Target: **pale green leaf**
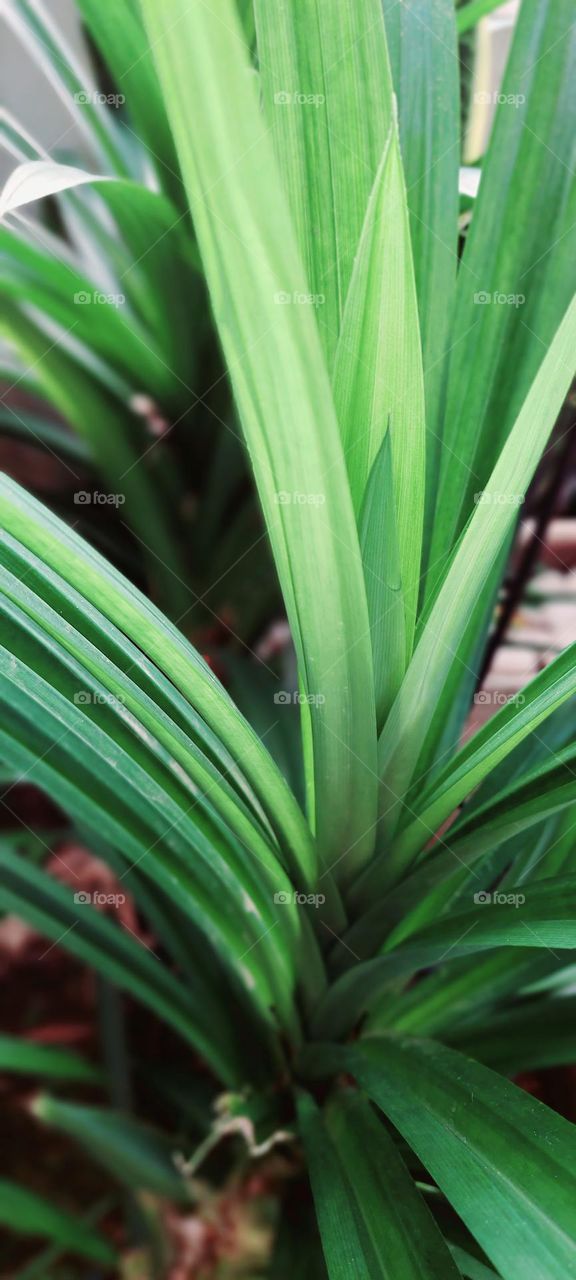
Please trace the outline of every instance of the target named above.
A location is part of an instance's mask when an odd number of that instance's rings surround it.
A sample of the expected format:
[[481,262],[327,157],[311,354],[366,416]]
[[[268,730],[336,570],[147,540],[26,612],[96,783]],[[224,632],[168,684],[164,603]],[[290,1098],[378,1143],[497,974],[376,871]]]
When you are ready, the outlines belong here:
[[263,119],[238,17],[232,0],[193,0],[183,11],[178,1],[145,0],[144,11],[183,171],[216,320],[252,462],[297,651],[301,679],[311,707],[318,845],[325,865],[340,859],[340,873],[349,875],[371,855],[375,814],[375,712],[368,614],[357,533],[327,371],[286,204]]

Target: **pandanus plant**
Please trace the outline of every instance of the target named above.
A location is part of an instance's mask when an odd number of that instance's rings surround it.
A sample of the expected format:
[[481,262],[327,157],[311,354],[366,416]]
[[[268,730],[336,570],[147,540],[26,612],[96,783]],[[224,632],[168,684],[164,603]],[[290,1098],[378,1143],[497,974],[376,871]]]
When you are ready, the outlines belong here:
[[[3,204],[10,216],[41,194],[58,199],[60,231],[28,221],[2,231],[5,330],[27,374],[85,439],[103,476],[126,497],[126,517],[146,551],[151,587],[144,593],[65,522],[7,477],[0,487],[1,755],[7,790],[26,777],[56,802],[83,843],[113,868],[151,929],[154,951],[48,874],[14,834],[2,836],[0,902],[146,1007],[181,1039],[183,1117],[194,1095],[194,1054],[204,1061],[221,1116],[197,1155],[128,1117],[49,1097],[34,1104],[45,1121],[72,1134],[131,1187],[193,1206],[196,1172],[223,1132],[244,1133],[243,1166],[262,1168],[272,1147],[289,1154],[293,1174],[276,1201],[272,1254],[261,1275],[404,1280],[566,1280],[576,1267],[576,1155],[572,1125],[513,1081],[525,1071],[574,1061],[576,848],[574,836],[576,645],[562,652],[472,736],[465,727],[520,509],[570,386],[576,362],[574,119],[576,32],[570,0],[523,0],[477,197],[459,227],[459,68],[457,34],[494,5],[443,0],[140,0],[77,5],[126,105],[128,125],[92,96],[37,0],[9,0],[7,12],[74,104],[101,160],[98,178],[38,156],[13,121],[5,124],[25,161],[6,185]],[[181,628],[193,600],[169,518],[176,477],[149,473],[129,404],[145,391],[169,422],[187,411],[190,369],[212,324],[221,346],[234,403],[223,434],[241,424],[298,662],[294,690],[271,684],[266,713],[246,717]],[[39,1232],[107,1262],[101,1237],[9,1186],[5,1217],[40,1214]],[[93,1070],[71,1055],[4,1039],[0,1065],[78,1084]],[[302,796],[266,744],[292,723],[287,703],[300,705]],[[74,294],[105,285],[127,303],[74,307]],[[213,319],[198,319],[206,288]]]

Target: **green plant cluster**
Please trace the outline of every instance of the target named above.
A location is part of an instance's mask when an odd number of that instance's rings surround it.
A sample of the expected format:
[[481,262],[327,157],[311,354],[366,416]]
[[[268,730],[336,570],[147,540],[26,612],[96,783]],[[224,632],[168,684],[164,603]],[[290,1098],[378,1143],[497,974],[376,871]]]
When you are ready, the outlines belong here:
[[[576,336],[575,30],[571,0],[523,0],[477,195],[459,244],[460,89],[458,35],[494,4],[445,0],[140,0],[76,0],[125,109],[99,100],[39,2],[8,0],[6,14],[76,114],[96,158],[91,174],[44,156],[12,118],[3,118],[4,137],[21,163],[3,191],[0,277],[3,331],[17,355],[19,376],[75,429],[67,438],[49,417],[20,424],[74,467],[85,449],[141,550],[148,594],[55,513],[8,478],[0,480],[0,759],[8,784],[25,777],[55,800],[85,844],[111,866],[151,927],[159,955],[57,881],[8,834],[0,839],[0,908],[17,914],[160,1018],[211,1069],[215,1095],[225,1089],[263,1147],[293,1135],[309,1175],[315,1215],[280,1219],[269,1276],[341,1280],[566,1280],[576,1269],[576,1153],[572,1126],[511,1081],[521,1072],[575,1061],[573,952],[576,947],[575,742],[576,644],[566,649],[469,739],[463,735],[519,513],[574,376]],[[222,553],[222,511],[245,472],[248,457],[296,653],[296,690],[272,684],[239,707],[184,632]],[[175,1137],[152,1135],[139,1120],[44,1097],[37,1114],[76,1139],[130,1187],[192,1205],[194,1189],[173,1158]],[[227,373],[215,449],[193,538],[192,574],[177,513],[181,481],[176,454],[152,471],[150,422],[185,423],[184,448],[197,449],[190,412],[201,400],[203,356],[218,340]],[[1,1217],[107,1265],[104,1237],[9,1184]],[[93,1071],[77,1057],[4,1038],[0,1067],[76,1084]],[[298,770],[266,742],[292,733],[291,706],[299,705]],[[59,223],[29,221],[21,209],[50,195]],[[250,545],[242,504],[224,566]]]

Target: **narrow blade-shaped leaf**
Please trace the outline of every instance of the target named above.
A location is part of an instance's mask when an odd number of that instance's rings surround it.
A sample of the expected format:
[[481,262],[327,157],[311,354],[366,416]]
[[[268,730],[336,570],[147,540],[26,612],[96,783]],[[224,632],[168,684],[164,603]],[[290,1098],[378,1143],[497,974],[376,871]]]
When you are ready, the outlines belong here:
[[263,97],[309,287],[322,301],[318,309],[322,340],[331,366],[337,343],[353,267],[371,190],[380,164],[393,117],[392,87],[388,61],[381,0],[340,0],[337,8],[327,0],[312,0],[304,7],[300,0],[254,0]]
[[85,1148],[89,1155],[104,1166],[118,1179],[132,1188],[145,1189],[179,1203],[190,1203],[191,1192],[182,1174],[177,1168],[173,1146],[167,1136],[133,1117],[101,1107],[91,1107],[65,1102],[47,1095],[42,1095],[33,1102],[33,1113],[46,1124],[66,1134]]
[[18,1036],[0,1035],[0,1072],[36,1075],[46,1078],[51,1078],[74,1082],[99,1082],[102,1078],[102,1074],[97,1067],[67,1049]]
[[359,512],[369,475],[387,430],[390,435],[398,550],[404,601],[407,661],[411,653],[419,596],[425,479],[425,418],[422,358],[404,181],[396,127],[392,124],[367,209],[346,302],[333,373],[334,398],[341,430],[355,508]]
[[[379,742],[379,765],[384,784],[384,806],[396,816],[387,818],[389,827],[398,817],[398,804],[412,780],[423,738],[431,724],[437,702],[453,663],[453,657],[465,632],[470,612],[484,586],[515,519],[514,495],[526,492],[572,378],[576,340],[576,299],[573,300],[544,359],[488,483],[488,493],[494,497],[494,502],[479,503],[461,540],[427,619],[413,659]],[[391,858],[389,870],[393,876],[402,864]]]
[[462,35],[473,28],[480,20],[491,13],[495,10],[502,7],[505,0],[468,0],[468,2],[463,4],[457,10],[456,14],[457,28],[460,35]]
[[396,514],[390,434],[387,430],[373,465],[368,481],[360,515],[360,536],[372,639],[377,719],[379,725],[383,724],[401,684],[406,664],[405,618]]
[[42,70],[80,130],[102,161],[108,162],[119,176],[128,176],[128,162],[118,130],[110,112],[104,104],[91,76],[80,62],[71,46],[41,0],[4,0],[2,14]]
[[510,752],[576,691],[576,644],[570,646],[531,681],[517,697],[513,697],[464,746],[434,780],[432,788],[416,806],[422,817],[412,822],[398,838],[398,847],[410,851],[428,842],[430,831],[439,829],[443,822],[453,813],[464,798],[507,757]]
[[[349,1196],[356,1204],[374,1255],[375,1272],[366,1268],[366,1277],[376,1274],[386,1280],[402,1276],[404,1280],[458,1280],[459,1273],[439,1230],[407,1170],[391,1138],[364,1095],[348,1090],[336,1095],[325,1108],[325,1129],[333,1144],[335,1158],[339,1161],[348,1185]],[[337,1277],[344,1273],[340,1270],[339,1231],[333,1229],[333,1238],[325,1237],[326,1260],[332,1255],[333,1263],[330,1274]],[[324,1171],[315,1188],[317,1206],[329,1196],[329,1182]],[[354,1274],[363,1274],[360,1267]]]
[[380,1036],[353,1047],[311,1050],[311,1068],[315,1074],[338,1069],[352,1073],[371,1098],[380,1106],[424,1164],[505,1280],[565,1280],[573,1267],[576,1248],[576,1150],[572,1125],[529,1095],[486,1068],[435,1042]]
[[310,698],[319,848],[326,864],[338,859],[345,874],[367,861],[373,847],[375,715],[368,616],[357,533],[327,371],[286,204],[258,101],[247,52],[233,0],[193,0],[183,12],[178,0],[146,0],[143,7],[183,171],[214,310],[248,446],[294,638],[305,694]]
[[97,0],[77,0],[79,10],[114,79],[115,85],[124,97],[133,127],[147,150],[148,161],[153,163],[162,187],[181,203],[183,194],[176,156],[162,97],[138,5],[129,3],[113,6],[102,4]]
[[436,502],[443,423],[443,400],[449,349],[457,267],[458,184],[460,128],[458,57],[453,0],[405,0],[401,3],[384,5],[386,29],[395,91],[397,95],[401,149],[406,182],[421,333],[426,393],[426,465],[427,479],[425,541],[428,545]]
[[181,550],[175,537],[169,514],[158,500],[158,489],[142,461],[135,437],[140,429],[134,414],[119,404],[97,380],[73,361],[57,342],[50,342],[34,322],[18,310],[14,304],[5,301],[0,328],[15,345],[22,360],[34,366],[45,393],[65,417],[88,441],[92,454],[97,455],[102,472],[118,505],[125,506],[132,527],[142,542],[152,580],[158,588],[158,597],[173,615],[178,616],[190,606],[192,596],[186,581],[186,571]]
[[98,1263],[108,1269],[116,1264],[117,1258],[112,1246],[94,1230],[39,1195],[4,1179],[0,1183],[0,1220],[5,1229],[21,1234],[24,1238],[37,1237],[53,1242],[63,1249]]
[[502,946],[527,948],[544,947],[554,951],[576,948],[576,876],[533,882],[492,895],[481,890],[470,895],[473,905],[416,932],[399,946],[389,940],[384,955],[356,966],[334,984],[320,1006],[316,1022],[316,1034],[339,1034],[351,1028],[378,998],[381,991],[393,979],[409,975],[443,961],[452,962],[463,956]]
[[508,1075],[564,1065],[571,1066],[576,1056],[576,996],[567,996],[559,998],[523,1001],[518,1007],[508,1007],[486,1019],[481,1018],[470,1027],[454,1028],[447,1037],[450,1044],[461,1051]]
[[[314,862],[310,833],[292,794],[262,743],[240,714],[206,662],[171,623],[137,589],[92,548],[15,483],[4,477],[0,478],[0,516],[2,527],[52,571],[50,591],[54,591],[54,574],[75,589],[91,622],[83,618],[81,628],[97,626],[98,642],[108,653],[114,629],[130,638],[134,647],[128,665],[141,682],[144,674],[147,688],[163,685],[163,698],[170,695],[170,682],[183,697],[178,714],[181,718],[187,705],[193,739],[208,728],[208,754],[213,757],[219,744],[225,747],[223,769],[228,775],[236,761],[251,784],[274,828],[281,830],[281,842],[295,868],[295,878],[307,885]],[[121,658],[121,649],[112,639],[114,660]],[[57,591],[60,607],[64,606],[66,592]]]
[[[451,355],[445,419],[445,446],[432,555],[433,561],[449,552],[469,515],[475,493],[485,491],[493,467],[574,292],[573,266],[576,243],[576,193],[573,119],[576,99],[576,35],[572,0],[523,0],[518,15],[511,54],[501,89],[489,149],[482,167],[482,179],[459,272],[453,332],[466,337],[455,344]],[[434,569],[429,578],[430,595],[439,575]],[[515,493],[525,493],[520,484]]]

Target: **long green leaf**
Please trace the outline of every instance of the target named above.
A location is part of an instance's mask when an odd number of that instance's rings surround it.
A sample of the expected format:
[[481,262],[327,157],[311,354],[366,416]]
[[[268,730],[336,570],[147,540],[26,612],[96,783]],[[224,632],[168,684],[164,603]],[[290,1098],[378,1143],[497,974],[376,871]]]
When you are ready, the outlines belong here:
[[[389,906],[375,907],[364,917],[369,925],[369,937],[378,941],[385,937],[395,944],[444,914],[456,904],[463,908],[467,896],[497,881],[504,887],[529,880],[531,869],[536,866],[535,877],[549,878],[572,870],[570,857],[561,856],[557,868],[554,861],[547,862],[546,849],[551,840],[551,825],[565,816],[567,823],[576,792],[575,752],[573,748],[554,757],[545,768],[538,768],[499,793],[478,810],[470,805],[442,840],[438,852],[430,850],[411,875],[391,892]],[[525,834],[536,827],[535,836]],[[353,936],[346,940],[354,947]]]
[[469,2],[464,4],[456,11],[457,30],[461,36],[473,28],[480,20],[494,11],[502,7],[505,0],[469,0]]
[[457,270],[457,239],[460,112],[458,62],[453,0],[406,0],[402,3],[384,5],[386,29],[395,91],[398,99],[400,138],[406,183],[419,310],[426,393],[426,464],[427,480],[425,538],[427,546],[436,502],[443,424],[443,400]]
[[[69,662],[59,670],[54,645],[38,646],[39,634],[30,624],[16,633],[16,644],[2,655],[0,697],[5,707],[2,746],[5,759],[16,768],[24,761],[27,776],[42,785],[79,821],[124,851],[188,911],[231,965],[239,971],[266,1019],[272,1005],[291,1022],[294,969],[286,944],[273,946],[271,930],[277,925],[281,936],[293,921],[295,908],[285,907],[281,917],[274,905],[273,883],[260,871],[260,864],[192,799],[188,790],[159,763],[153,763],[148,749],[138,743],[137,722],[126,719],[110,704],[106,712],[107,693],[103,687],[95,687],[96,704],[75,704],[73,699],[86,694],[86,674],[78,664]],[[265,971],[265,954],[272,945],[276,964]],[[116,776],[123,778],[122,794],[113,796]]]
[[497,1273],[493,1269],[486,1266],[476,1258],[460,1247],[456,1245],[450,1245],[450,1249],[453,1259],[460,1269],[462,1276],[466,1277],[470,1280],[498,1280]]
[[455,1028],[448,1034],[449,1043],[463,1052],[508,1075],[520,1072],[572,1064],[576,1054],[576,996],[560,998],[524,1001],[517,1007],[507,1008],[491,1016],[489,1020],[481,1019],[471,1027]]
[[[184,734],[176,723],[120,668],[103,655],[101,650],[68,622],[63,624],[59,613],[37,594],[18,581],[19,568],[28,572],[28,583],[33,569],[39,569],[44,587],[60,588],[60,596],[64,596],[63,584],[49,577],[39,561],[33,561],[29,554],[23,557],[4,535],[0,558],[16,572],[0,568],[0,589],[4,597],[11,600],[71,656],[81,661],[86,669],[105,686],[110,701],[116,700],[149,734],[148,745],[153,751],[156,743],[170,752],[171,770],[181,779],[189,773],[191,798],[202,795],[202,805],[216,810],[265,868],[282,879],[282,872],[275,856],[276,850],[252,816],[211,762],[198,748],[194,740]],[[69,615],[71,603],[81,608],[81,599],[67,588]],[[121,636],[110,628],[108,638],[122,644]],[[124,643],[125,656],[132,654],[131,647]],[[10,615],[9,605],[3,602],[6,615]]]
[[[519,776],[511,785],[500,791],[478,808],[465,808],[461,817],[450,831],[447,843],[452,855],[461,859],[461,869],[466,865],[471,866],[482,860],[485,853],[495,851],[507,840],[573,803],[576,786],[576,748],[571,746],[548,757],[545,763]],[[499,861],[505,863],[509,851],[505,848]]]
[[[487,479],[510,432],[574,292],[572,265],[576,246],[576,194],[574,137],[572,123],[576,101],[576,33],[571,0],[523,0],[518,16],[512,50],[500,94],[488,153],[483,164],[480,187],[459,273],[454,334],[467,336],[452,351],[445,421],[445,445],[431,561],[448,553],[469,515],[475,493],[492,489]],[[437,570],[430,573],[430,589],[437,580]],[[525,493],[521,483],[511,492]]]
[[103,58],[109,67],[117,87],[126,99],[126,105],[140,141],[146,146],[149,159],[156,171],[162,187],[182,203],[183,191],[174,147],[150,50],[138,6],[128,3],[112,7],[100,4],[97,0],[77,0],[78,8]]
[[[2,213],[12,213],[48,194],[59,193],[61,206],[75,245],[88,260],[86,272],[79,271],[78,255],[70,255],[68,244],[28,221],[24,234],[2,232],[1,288],[13,297],[26,279],[26,297],[65,326],[73,325],[75,340],[91,348],[119,369],[134,393],[145,387],[167,413],[176,417],[189,406],[193,329],[189,295],[197,288],[189,239],[182,220],[171,200],[134,182],[111,180],[51,161],[33,161],[19,166],[8,178],[0,198]],[[100,289],[100,265],[104,254],[106,262]]]
[[15,1036],[0,1035],[0,1072],[36,1075],[73,1082],[81,1081],[96,1082],[102,1079],[101,1072],[94,1066],[68,1050]]
[[309,1068],[315,1075],[338,1070],[349,1071],[389,1118],[417,1154],[505,1280],[565,1280],[573,1266],[576,1248],[576,1152],[573,1125],[488,1069],[434,1042],[380,1037],[349,1047],[312,1050]]
[[[133,643],[129,664],[132,673],[155,691],[160,683],[163,699],[180,692],[179,715],[188,709],[194,739],[203,730],[210,754],[225,745],[224,768],[227,773],[235,763],[251,784],[274,829],[278,830],[290,865],[295,868],[294,879],[307,887],[314,863],[310,834],[288,787],[261,742],[235,708],[228,695],[201,657],[164,616],[103,558],[13,482],[0,477],[0,518],[2,527],[78,593],[82,628],[96,625],[99,643],[108,653],[111,642],[116,662],[121,655],[114,637],[116,629]],[[61,602],[66,592],[57,592]]]
[[89,1107],[65,1102],[43,1094],[33,1102],[33,1113],[46,1124],[66,1134],[85,1148],[89,1155],[101,1164],[118,1179],[132,1188],[149,1190],[178,1203],[191,1203],[191,1192],[175,1162],[176,1153],[169,1138],[131,1116],[115,1112],[102,1107]]
[[[504,874],[502,882],[519,883],[533,873],[541,879],[571,871],[572,821],[570,817],[574,772],[573,749],[564,745],[573,738],[574,705],[571,697],[494,768],[468,802],[458,821],[430,848],[411,874],[380,902],[376,902],[356,924],[346,940],[353,950],[358,950],[360,938],[376,942],[392,929],[397,940],[433,918],[475,883],[478,888],[480,872],[487,884]],[[525,832],[535,825],[534,837],[526,837]]]
[[[548,351],[491,476],[486,491],[493,501],[479,504],[462,538],[424,627],[420,642],[379,742],[379,765],[384,784],[384,805],[398,816],[398,804],[411,782],[424,736],[430,725],[474,603],[490,577],[490,572],[514,522],[515,515],[514,496],[526,491],[571,381],[574,367],[574,349],[576,342],[576,299],[573,300]],[[396,875],[403,864],[399,859],[390,858],[389,874]],[[393,826],[394,819],[390,816],[386,825]]]
[[143,7],[183,171],[216,320],[252,462],[297,651],[301,680],[310,702],[318,843],[325,864],[341,858],[341,873],[348,875],[371,855],[375,814],[375,714],[368,616],[359,545],[329,381],[312,306],[305,304],[310,291],[298,257],[289,215],[262,117],[238,18],[232,0],[194,0],[183,13],[177,1],[146,0]]
[[[119,377],[124,378],[135,389],[144,383],[150,385],[160,400],[165,397],[170,380],[169,372],[153,349],[151,335],[145,336],[145,331],[132,311],[127,317],[122,315],[123,307],[105,299],[93,288],[90,280],[48,252],[42,252],[25,238],[8,231],[3,226],[0,230],[0,292],[8,298],[19,300],[26,289],[26,300],[57,324],[72,329],[75,342],[83,346],[103,360],[116,362]],[[42,366],[38,365],[38,377],[42,382]]]
[[551,974],[558,974],[558,956],[539,948],[518,949],[498,948],[481,957],[466,958],[442,965],[409,989],[396,994],[387,993],[366,1022],[367,1033],[397,1031],[403,1034],[433,1036],[449,1041],[456,1032],[472,1035],[474,1026],[488,1017],[497,1017],[494,1011],[534,982],[547,979]]
[[404,977],[436,964],[497,947],[545,947],[553,951],[576,948],[576,876],[533,882],[492,894],[481,889],[474,892],[472,906],[414,933],[398,947],[389,941],[387,951],[378,958],[356,966],[334,984],[318,1010],[315,1027],[317,1035],[339,1034],[353,1025],[378,997],[382,988],[398,977]]
[[[107,500],[123,507],[136,533],[142,541],[152,581],[156,584],[158,597],[176,617],[187,609],[194,598],[186,582],[186,568],[167,513],[158,500],[158,488],[146,468],[137,445],[138,425],[135,416],[119,405],[98,381],[75,364],[56,342],[50,342],[38,327],[13,304],[4,303],[1,330],[16,347],[22,360],[34,366],[43,390],[62,414],[87,440],[109,486]],[[77,500],[80,504],[93,499],[78,485]]]
[[78,127],[103,161],[107,162],[119,176],[129,176],[127,159],[116,124],[109,109],[105,106],[92,78],[80,64],[74,52],[41,0],[7,0],[3,7],[3,16],[22,41],[28,51],[43,71]]
[[425,415],[422,358],[403,172],[396,126],[392,124],[369,201],[347,297],[333,373],[334,398],[346,456],[353,500],[359,512],[369,476],[387,431],[390,437],[397,536],[405,614],[406,661],[411,655],[419,596],[425,481]]
[[457,1280],[459,1273],[436,1225],[385,1128],[378,1120],[365,1096],[349,1090],[336,1095],[325,1108],[326,1158],[332,1142],[332,1169],[328,1158],[322,1159],[322,1151],[311,1152],[312,1178],[318,1216],[323,1230],[323,1243],[330,1276],[337,1280],[351,1276],[342,1247],[343,1222],[339,1215],[339,1206],[331,1201],[335,1167],[338,1162],[347,1187],[347,1191],[369,1244],[361,1253],[362,1237],[359,1232],[359,1256],[353,1271],[354,1276],[370,1278],[375,1275],[394,1280],[400,1275],[405,1280]]
[[44,416],[40,413],[12,408],[6,404],[0,408],[0,431],[3,436],[15,437],[71,463],[76,466],[86,466],[89,459],[89,452],[84,443],[63,427],[57,424],[52,416]]
[[383,724],[401,684],[406,664],[405,618],[394,494],[394,483],[391,452],[390,431],[387,431],[372,467],[365,491],[359,522],[360,536],[372,639],[377,719],[378,725]]
[[101,1236],[65,1211],[55,1206],[42,1197],[7,1180],[0,1180],[0,1220],[5,1228],[27,1237],[38,1237],[55,1242],[64,1249],[108,1268],[114,1266],[117,1260],[115,1251]]
[[311,0],[305,7],[297,0],[254,0],[263,100],[311,294],[322,299],[318,310],[322,336],[330,367],[336,350],[356,254],[372,188],[382,159],[393,118],[392,91],[381,0],[365,0],[361,6],[351,0],[341,0],[337,9],[326,0]]
[[2,884],[0,888],[0,906],[21,916],[47,937],[85,962],[141,1001],[171,1026],[210,1061],[218,1075],[232,1084],[241,1079],[241,1070],[234,1075],[234,1046],[222,1044],[220,1031],[213,1018],[207,1017],[205,1002],[201,996],[195,1007],[194,992],[186,990],[148,950],[86,903],[78,908],[69,892],[40,870],[29,866],[3,844],[0,848],[0,866],[2,870]]
[[397,848],[411,853],[429,840],[429,833],[438,829],[468,795],[532,732],[576,691],[576,644],[570,646],[531,681],[518,696],[510,699],[466,744],[435,778],[431,790],[425,791],[416,807],[421,816],[411,823],[398,838]]
[[330,1280],[346,1280],[351,1274],[363,1278],[375,1273],[376,1257],[365,1227],[357,1200],[353,1195],[345,1172],[324,1123],[322,1113],[309,1095],[301,1091],[297,1097],[299,1126],[304,1142],[325,1258]]

